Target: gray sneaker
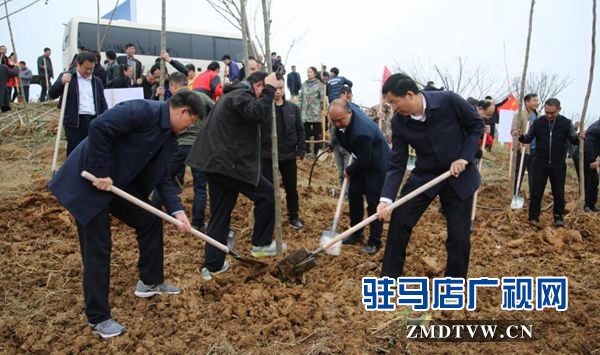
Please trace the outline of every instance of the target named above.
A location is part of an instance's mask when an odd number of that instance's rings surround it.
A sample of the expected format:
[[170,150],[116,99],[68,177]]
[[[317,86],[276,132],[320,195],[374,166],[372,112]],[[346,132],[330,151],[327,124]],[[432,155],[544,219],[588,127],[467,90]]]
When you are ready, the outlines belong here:
[[111,318],[96,324],[88,323],[92,329],[92,333],[100,335],[103,339],[114,337],[120,335],[127,329],[113,319]]
[[[256,258],[263,257],[272,256],[276,256],[276,242],[277,241],[273,240],[270,245],[262,246],[255,246],[253,245],[251,249],[251,255]],[[287,248],[287,244],[286,243],[282,243],[282,251],[286,252]]]
[[153,296],[159,294],[179,294],[181,293],[180,289],[174,286],[164,283],[153,285],[146,285],[140,280],[137,284],[135,291],[135,296],[145,298]]
[[213,272],[209,271],[205,266],[201,270],[201,275],[204,280],[209,281],[213,279],[213,276],[223,273],[229,269],[230,265],[226,260],[225,260],[220,270]]

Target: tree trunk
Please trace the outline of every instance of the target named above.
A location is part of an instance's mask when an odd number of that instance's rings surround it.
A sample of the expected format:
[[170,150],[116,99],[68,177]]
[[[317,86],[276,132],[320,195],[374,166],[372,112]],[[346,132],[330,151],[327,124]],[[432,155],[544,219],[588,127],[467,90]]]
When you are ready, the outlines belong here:
[[[519,98],[519,109],[517,114],[520,120],[522,115],[523,107],[524,95],[528,65],[529,56],[531,39],[533,15],[534,11],[535,0],[531,0],[528,31],[524,64],[520,87]],[[518,147],[519,143],[517,138],[513,136],[513,147],[512,145],[514,162],[511,160],[512,171],[517,172],[516,163],[516,158],[518,154]],[[513,190],[515,185],[515,174],[511,174],[511,182],[510,189]],[[514,196],[519,192],[515,192]],[[522,132],[523,135],[527,132]]]
[[97,0],[97,32],[96,30],[97,44],[96,49],[99,53],[101,52],[100,41],[100,0]]
[[[161,28],[161,35],[160,39],[161,53],[166,50],[166,0],[162,0],[162,5]],[[161,57],[160,64],[160,73],[159,86],[165,90],[165,61]],[[160,101],[164,101],[166,92],[162,92],[164,93],[158,97]]]
[[[19,84],[18,88],[20,91],[20,96],[23,97],[23,106],[25,114],[25,121],[23,122],[20,117],[20,115],[18,115],[21,125],[28,125],[30,121],[29,118],[28,108],[28,104],[25,99],[24,95],[24,91],[22,81],[17,77],[17,81]],[[18,66],[18,57],[13,35],[10,19],[7,3],[9,1],[5,1],[4,3],[8,28],[12,47],[15,54],[16,59],[17,63],[12,63]]]
[[[591,60],[589,72],[588,85],[579,124],[579,130],[580,132],[584,131],[584,126],[588,104],[591,93],[594,75],[595,53],[596,20],[596,0],[592,0],[592,26],[591,49]],[[579,173],[580,208],[584,208],[585,202],[585,193],[584,154],[584,140],[580,136],[579,141]]]
[[[275,107],[275,102],[273,102],[272,107],[271,133],[272,153],[271,159],[272,161],[272,170],[274,194],[274,213],[275,217],[274,228],[274,235],[276,242],[277,254],[281,256],[282,250],[282,235],[281,200],[278,155],[277,132],[277,127]],[[267,0],[262,0],[262,5],[264,25],[266,55],[270,55],[270,7],[267,3]],[[271,74],[273,71],[272,64],[270,58],[266,59],[268,71]]]
[[[245,68],[245,75],[247,76],[247,72],[249,52],[249,47],[248,45],[249,39],[248,22],[246,8],[247,0],[240,0],[241,25],[243,41],[243,56],[242,60]],[[246,78],[241,78],[244,79]]]

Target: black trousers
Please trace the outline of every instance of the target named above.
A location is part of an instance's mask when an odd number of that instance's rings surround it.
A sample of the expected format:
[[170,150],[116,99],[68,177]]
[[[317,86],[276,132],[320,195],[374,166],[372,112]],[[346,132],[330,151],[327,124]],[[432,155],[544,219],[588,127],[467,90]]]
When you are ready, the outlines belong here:
[[47,97],[47,92],[48,88],[47,84],[50,85],[51,87],[52,83],[50,79],[48,79],[48,84],[46,81],[45,75],[44,77],[42,73],[42,75],[40,75],[40,82],[41,90],[39,102],[43,102],[49,99],[48,95]]
[[[520,191],[523,191],[523,179],[525,175],[525,172],[527,172],[528,180],[528,185],[531,194],[532,184],[533,184],[532,177],[532,167],[531,167],[533,155],[525,154],[523,161],[523,170],[521,174],[520,181]],[[518,154],[516,160],[516,166],[514,174],[515,176],[515,182],[513,191],[513,195],[516,195],[517,181],[521,158],[521,154]],[[520,193],[517,195],[522,196],[522,194]]]
[[[163,231],[161,219],[143,210],[120,198],[116,197],[101,213],[85,226],[77,223],[83,267],[83,286],[85,306],[85,311],[89,322],[95,324],[111,318],[109,303],[111,245],[110,214],[136,230],[139,253],[138,265],[141,281],[149,285],[159,284],[164,281],[163,254]],[[133,189],[125,189],[131,194],[147,202],[147,197],[142,196]]]
[[[304,124],[305,140],[311,140],[308,138],[313,137],[313,140],[317,141],[322,139],[322,123],[318,122],[305,122]],[[313,154],[317,154],[319,149],[321,149],[321,143],[314,143],[314,150]],[[309,155],[311,152],[310,147],[310,143],[306,143],[306,151]]]
[[96,116],[90,116],[87,115],[79,117],[79,127],[65,127],[65,133],[67,140],[67,158],[76,147],[82,141],[88,136],[89,127],[91,120]]
[[[467,274],[470,254],[470,219],[473,199],[473,195],[462,201],[448,182],[444,184],[438,194],[447,219],[447,232],[448,236],[445,244],[447,253],[447,260],[445,277],[467,278]],[[433,199],[425,194],[420,194],[394,210],[392,213],[384,255],[381,276],[387,276],[391,278],[396,278],[403,275],[403,269],[406,257],[406,250],[414,227]],[[407,183],[402,189],[401,195],[404,196],[418,187]]]
[[[384,173],[358,173],[351,176],[348,190],[349,210],[350,222],[351,226],[358,224],[364,219],[364,200],[366,197],[367,205],[367,212],[369,216],[376,213],[383,184],[385,178]],[[374,245],[379,247],[381,244],[381,237],[383,226],[383,220],[376,220],[369,225],[370,231],[368,245]],[[361,229],[356,232],[357,235],[363,235],[363,229]]]
[[550,181],[554,204],[553,209],[554,217],[562,218],[564,213],[565,204],[564,189],[566,174],[566,164],[564,159],[557,159],[560,161],[551,163],[536,157],[532,157],[532,168],[530,172],[533,175],[529,209],[529,220],[535,220],[539,219],[541,208],[541,202],[548,178]]
[[[239,192],[254,202],[254,225],[252,239],[252,246],[265,246],[271,244],[273,239],[274,221],[274,196],[273,185],[265,178],[261,176],[257,187],[253,185],[223,175],[211,173],[205,173],[208,182],[211,216],[207,230],[207,234],[226,246],[231,218],[231,214],[235,206]],[[213,272],[221,268],[225,260],[225,253],[206,242],[204,267]]]
[[[584,164],[584,176],[585,202],[585,206],[592,208],[596,206],[598,196],[598,192],[599,180],[598,171],[589,167],[589,164]],[[579,183],[579,158],[574,156],[573,159],[578,179]]]
[[[288,217],[290,220],[299,216],[299,203],[297,187],[297,164],[295,159],[279,161],[279,170],[281,174],[283,184],[286,194],[286,198]],[[263,159],[262,174],[269,182],[273,182],[272,160]]]

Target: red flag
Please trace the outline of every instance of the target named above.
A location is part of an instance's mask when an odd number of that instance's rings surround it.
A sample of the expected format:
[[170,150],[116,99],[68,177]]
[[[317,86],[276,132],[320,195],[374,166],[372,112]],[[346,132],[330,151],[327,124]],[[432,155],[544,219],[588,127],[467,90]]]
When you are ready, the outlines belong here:
[[382,85],[381,83],[382,87],[384,84],[391,75],[391,73],[387,66],[384,66],[383,74],[382,79]]
[[510,95],[505,103],[497,108],[498,112],[500,110],[519,111],[519,105],[516,99],[513,94],[510,94]]

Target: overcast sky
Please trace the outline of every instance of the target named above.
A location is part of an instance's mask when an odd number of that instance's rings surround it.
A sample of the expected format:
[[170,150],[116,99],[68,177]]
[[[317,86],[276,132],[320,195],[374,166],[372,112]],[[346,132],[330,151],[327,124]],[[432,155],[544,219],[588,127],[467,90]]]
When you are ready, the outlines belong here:
[[[355,102],[367,106],[378,104],[383,66],[387,65],[393,72],[399,65],[410,68],[418,67],[424,77],[429,77],[440,85],[431,68],[435,66],[456,70],[459,56],[467,62],[467,68],[485,68],[491,76],[504,83],[508,74],[511,78],[521,75],[523,67],[530,1],[524,0],[405,0],[364,2],[303,0],[299,1],[272,0],[272,50],[277,51],[285,59],[293,39],[300,38],[287,57],[286,69],[295,64],[305,81],[307,67],[312,66],[319,68],[321,63],[339,68],[341,74],[354,82]],[[559,95],[565,116],[570,117],[581,112],[588,79],[591,42],[591,0],[536,0],[529,68],[530,73],[550,72],[574,81]],[[47,0],[47,5],[42,1],[11,17],[17,51],[20,59],[30,63],[29,67],[36,73],[35,60],[46,46],[53,48],[53,62],[56,69],[61,66],[61,47],[64,24],[76,16],[96,18],[97,1],[93,0]],[[205,1],[167,0],[167,26],[235,32],[234,28],[220,17]],[[137,0],[137,19],[139,23],[161,24],[161,0]],[[598,86],[594,85],[587,116],[595,119],[600,113],[600,102],[596,99]],[[6,19],[0,22],[0,44],[5,44],[12,51]],[[261,2],[250,0],[249,16],[258,16],[256,24],[262,28],[262,13],[254,11]],[[11,0],[8,4],[10,12],[29,4],[35,0]],[[114,8],[115,0],[100,0],[101,15]],[[4,6],[0,12],[4,15]]]

